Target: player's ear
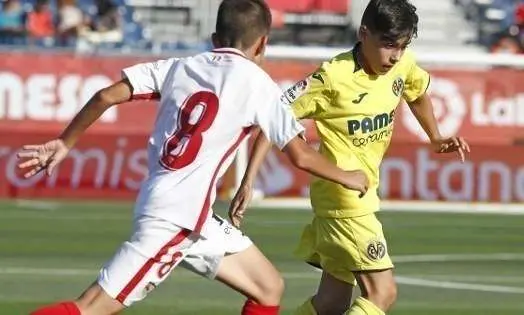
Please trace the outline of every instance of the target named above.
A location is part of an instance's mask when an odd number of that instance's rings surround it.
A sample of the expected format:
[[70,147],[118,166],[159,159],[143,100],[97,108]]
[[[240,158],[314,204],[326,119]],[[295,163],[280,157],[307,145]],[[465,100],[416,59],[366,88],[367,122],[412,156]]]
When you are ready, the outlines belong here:
[[214,48],[221,48],[220,41],[219,41],[217,33],[213,32],[215,33],[212,33],[211,37],[212,43]]
[[368,30],[366,26],[362,25],[359,28],[357,36],[358,36],[358,40],[361,41],[365,40],[368,35]]
[[268,42],[268,37],[267,35],[263,35],[265,36],[260,37],[257,41],[255,53],[256,56],[261,56],[261,57],[265,54],[265,50]]

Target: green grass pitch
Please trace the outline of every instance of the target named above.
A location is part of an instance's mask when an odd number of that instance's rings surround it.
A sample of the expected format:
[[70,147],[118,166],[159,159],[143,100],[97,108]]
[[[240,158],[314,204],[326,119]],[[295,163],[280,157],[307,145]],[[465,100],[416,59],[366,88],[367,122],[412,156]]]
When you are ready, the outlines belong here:
[[[524,315],[524,216],[447,214],[433,213],[383,212],[380,217],[389,241],[390,252],[394,259],[399,285],[399,298],[391,315]],[[128,203],[95,203],[77,202],[46,204],[2,201],[0,205],[0,315],[26,314],[37,306],[55,301],[75,298],[95,278],[98,269],[129,234],[133,206]],[[315,290],[319,274],[293,257],[292,253],[304,224],[310,220],[310,211],[251,209],[247,216],[244,230],[278,267],[285,277],[287,285],[283,306],[283,314],[292,314],[293,309]],[[181,269],[176,269],[172,276],[144,301],[133,306],[124,314],[185,314],[212,314],[217,315],[238,314],[244,298],[219,284],[201,278]],[[224,214],[223,207],[219,207],[218,214]]]

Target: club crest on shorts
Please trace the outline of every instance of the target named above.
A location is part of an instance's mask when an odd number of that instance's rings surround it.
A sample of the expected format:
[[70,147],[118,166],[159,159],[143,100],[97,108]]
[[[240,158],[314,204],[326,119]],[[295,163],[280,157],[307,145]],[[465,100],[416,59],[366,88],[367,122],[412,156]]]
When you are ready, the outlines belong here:
[[295,101],[302,95],[303,95],[309,86],[310,80],[310,78],[306,78],[298,82],[285,91],[283,95],[282,95],[280,99],[282,103],[289,105],[290,105]]
[[381,241],[377,240],[374,240],[370,241],[367,247],[367,254],[369,258],[376,261],[381,259],[385,256],[387,251],[385,243]]
[[392,85],[392,92],[393,92],[395,96],[399,97],[402,93],[404,89],[404,82],[402,78],[401,77],[397,77],[394,81]]

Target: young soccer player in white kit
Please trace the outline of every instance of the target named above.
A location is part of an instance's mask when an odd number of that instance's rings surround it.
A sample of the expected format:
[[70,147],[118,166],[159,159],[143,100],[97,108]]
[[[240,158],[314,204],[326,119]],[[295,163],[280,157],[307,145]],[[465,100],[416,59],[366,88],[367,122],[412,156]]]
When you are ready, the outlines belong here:
[[28,168],[27,178],[45,170],[49,175],[66,156],[81,134],[110,107],[134,99],[152,98],[160,100],[156,122],[148,144],[148,161],[149,175],[141,187],[136,203],[132,235],[102,268],[96,281],[75,301],[59,303],[41,308],[31,314],[38,315],[103,315],[116,314],[133,303],[141,300],[167,277],[176,266],[180,265],[208,278],[215,278],[246,296],[247,300],[242,310],[243,315],[277,315],[283,288],[283,280],[276,269],[247,237],[212,212],[211,207],[215,199],[215,188],[217,181],[231,162],[238,146],[249,133],[252,126],[258,126],[270,140],[283,150],[297,167],[365,194],[368,179],[361,171],[349,172],[342,171],[309,147],[298,135],[304,130],[287,107],[280,104],[281,90],[258,65],[262,62],[271,20],[270,10],[263,0],[224,0],[220,6],[213,41],[217,49],[187,58],[175,58],[140,64],[124,69],[122,80],[96,93],[58,138],[41,145],[29,145],[18,155],[26,161],[20,163],[20,168]]

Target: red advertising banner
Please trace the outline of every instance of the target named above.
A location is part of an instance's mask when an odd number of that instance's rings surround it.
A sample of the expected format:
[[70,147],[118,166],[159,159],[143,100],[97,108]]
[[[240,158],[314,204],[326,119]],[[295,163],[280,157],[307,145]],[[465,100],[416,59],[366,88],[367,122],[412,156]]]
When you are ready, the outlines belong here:
[[[415,200],[489,201],[512,202],[524,202],[524,167],[523,162],[524,146],[498,146],[495,151],[491,145],[478,145],[474,147],[474,152],[466,163],[460,163],[455,155],[439,155],[432,153],[425,144],[410,144],[398,141],[392,144],[388,154],[382,165],[380,194],[387,199]],[[0,155],[0,173],[3,177],[0,183],[0,197],[23,198],[57,197],[78,198],[104,198],[133,199],[147,171],[146,135],[123,136],[90,134],[83,137],[77,148],[73,149],[68,157],[53,176],[47,178],[43,173],[26,180],[17,166],[16,152],[22,144],[39,142],[51,138],[51,133],[28,133],[16,132],[9,135],[1,132]],[[280,152],[273,151],[268,155],[256,184],[269,195],[307,196],[309,177],[306,173],[296,170]]]
[[[22,130],[60,127],[71,118],[94,92],[119,78],[121,69],[132,64],[147,60],[142,58],[115,56],[78,56],[67,54],[0,53],[0,127],[7,127],[11,130]],[[456,134],[462,135],[474,143],[510,144],[524,139],[524,71],[505,68],[488,70],[469,70],[455,69],[451,70],[431,69],[432,81],[430,89],[442,132],[447,135]],[[122,133],[137,133],[149,131],[154,119],[155,107],[154,103],[136,102],[113,108],[104,116],[94,129]],[[318,63],[292,60],[267,60],[265,68],[284,89],[313,71]],[[423,141],[426,137],[404,104],[396,117],[396,138],[412,141]]]
[[[22,144],[39,142],[55,136],[94,92],[118,79],[121,68],[146,60],[133,57],[76,56],[67,54],[0,53],[0,197],[18,197],[117,198],[132,199],[147,172],[146,139],[155,117],[155,102],[135,102],[112,108],[82,140],[56,174],[48,178],[41,174],[31,179],[23,179],[16,167],[16,152]],[[488,201],[514,202],[524,200],[524,169],[521,164],[524,148],[514,144],[524,141],[524,72],[505,68],[491,70],[431,69],[432,79],[430,91],[442,131],[446,134],[461,134],[473,144],[473,153],[464,165],[452,158],[433,155],[423,143],[425,136],[404,104],[396,116],[394,141],[383,164],[381,194],[388,199],[421,200]],[[291,167],[288,161],[279,152],[272,152],[266,160],[262,174],[258,179],[258,184],[268,195],[307,195],[309,177]],[[265,68],[284,89],[313,71],[318,63],[292,60],[268,60]],[[306,122],[309,140],[316,141],[315,131],[310,122]]]

